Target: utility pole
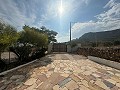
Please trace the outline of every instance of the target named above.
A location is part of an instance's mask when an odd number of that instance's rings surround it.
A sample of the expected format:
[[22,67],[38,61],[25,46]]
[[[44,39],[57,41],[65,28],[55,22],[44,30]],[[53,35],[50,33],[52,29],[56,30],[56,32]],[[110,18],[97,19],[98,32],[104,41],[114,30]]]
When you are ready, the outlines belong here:
[[70,23],[70,45],[71,43],[71,21]]
[[75,22],[70,22],[70,43],[72,39],[72,23],[77,23]]
[[[77,23],[75,22],[70,22],[70,47],[72,44],[71,45],[72,38],[72,23]],[[71,47],[71,51],[72,53],[72,49]]]

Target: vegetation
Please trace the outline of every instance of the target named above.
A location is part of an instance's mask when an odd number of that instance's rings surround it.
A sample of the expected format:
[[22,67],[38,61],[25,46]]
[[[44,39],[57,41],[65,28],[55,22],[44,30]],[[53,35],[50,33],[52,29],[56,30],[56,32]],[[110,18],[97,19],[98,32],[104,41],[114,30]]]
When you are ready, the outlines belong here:
[[[41,29],[40,29],[33,27],[32,28],[28,26],[24,25],[26,26],[23,26],[23,31],[19,32],[20,37],[17,42],[14,46],[15,47],[10,47],[10,50],[16,54],[19,58],[20,63],[21,62],[28,61],[32,59],[40,58],[41,56],[45,55],[45,50],[47,49],[47,45],[51,42],[56,42],[57,40],[56,41],[55,37],[57,34],[57,32],[53,31],[49,31],[51,30],[44,28],[46,27],[41,27]],[[33,49],[34,47],[34,51]]]
[[24,27],[23,25],[23,30],[24,31],[20,32],[20,40],[19,38],[18,42],[24,44],[24,45],[28,44],[32,44],[34,46],[42,47],[47,45],[48,43],[48,37],[45,33],[41,33],[36,31],[35,30],[34,28],[30,28],[30,27],[25,25]]
[[40,29],[32,27],[31,29],[33,29],[38,32],[45,34],[48,36],[48,43],[55,42],[57,42],[56,37],[56,36],[58,33],[52,30],[47,29],[45,26],[42,26]]
[[75,41],[74,41],[71,42],[71,46],[72,48],[78,45],[77,44]]
[[9,25],[5,24],[4,24],[0,22],[0,61],[1,59],[1,52],[3,51],[8,47],[16,42],[19,37],[19,34],[18,34],[16,29],[13,27]]
[[3,51],[8,48],[9,50],[13,52],[18,56],[18,60],[20,60],[16,63],[19,64],[25,63],[30,61],[41,57],[45,55],[45,51],[47,50],[47,45],[52,42],[56,42],[57,40],[55,39],[57,34],[57,32],[50,30],[43,26],[39,29],[34,27],[30,27],[25,25],[24,27],[23,25],[23,30],[19,32],[17,32],[17,31],[14,27],[7,24],[1,23],[0,24],[0,68],[4,67],[5,63],[1,60],[1,55],[2,51]]
[[11,45],[12,45],[16,42],[19,37],[19,34],[18,34],[16,29],[13,27],[7,24],[1,23],[0,21],[0,71],[2,71],[6,69],[6,65],[1,59],[1,55],[3,51]]
[[[30,27],[25,25],[24,27],[23,25],[23,31],[19,32],[20,36],[20,37],[17,42],[17,44],[13,47],[10,48],[12,52],[13,50],[14,54],[15,52],[16,54],[19,58],[20,62],[23,61],[21,62],[26,61],[32,60],[31,59],[29,56],[31,52],[32,55],[31,56],[36,52],[32,52],[32,48],[36,48],[37,51],[37,49],[41,49],[46,46],[47,46],[48,42],[48,38],[47,35],[36,31],[35,30],[34,28],[30,28]],[[43,52],[42,52],[43,54],[45,53]],[[40,57],[39,55],[38,59]]]

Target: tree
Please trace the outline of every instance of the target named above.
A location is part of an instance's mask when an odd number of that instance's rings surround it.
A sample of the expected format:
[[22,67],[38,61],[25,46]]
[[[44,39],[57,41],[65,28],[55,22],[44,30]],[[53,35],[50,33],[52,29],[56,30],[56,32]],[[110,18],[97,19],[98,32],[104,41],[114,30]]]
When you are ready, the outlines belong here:
[[39,32],[46,33],[48,37],[48,43],[55,42],[57,42],[56,37],[56,36],[58,33],[52,30],[47,29],[45,26],[42,26],[40,30],[39,31]]
[[1,23],[0,21],[0,72],[5,70],[6,68],[6,64],[1,60],[1,56],[2,52],[3,51],[10,46],[16,42],[19,37],[19,34],[18,34],[16,29],[14,27],[7,24]]
[[36,29],[32,27],[31,29],[30,27],[25,25],[24,27],[23,25],[23,30],[24,31],[20,32],[20,37],[19,42],[25,44],[29,43],[30,44],[41,47],[46,46],[48,42],[48,38],[46,34],[45,33],[41,33],[34,30]]
[[73,47],[77,46],[77,42],[76,41],[72,41],[71,44],[72,49]]
[[33,47],[40,48],[45,47],[48,43],[48,38],[46,34],[39,32],[36,31],[34,27],[30,28],[30,27],[25,25],[24,27],[23,25],[23,31],[19,32],[20,34],[20,38],[18,40],[18,44],[17,42],[16,47],[12,48],[11,46],[11,51],[13,51],[18,56],[20,61],[22,61],[25,60],[23,61],[29,60],[29,56],[32,51],[31,48]]
[[18,34],[16,29],[14,27],[7,24],[1,23],[0,21],[0,61],[1,59],[1,52],[3,51],[9,46],[16,42],[19,37],[19,34]]
[[[56,37],[56,36],[58,33],[52,30],[48,29],[44,26],[43,26],[39,29],[34,27],[30,28],[29,26],[29,28],[36,31],[47,35],[48,39],[48,43],[55,42],[57,42]],[[25,28],[26,27],[27,29],[27,26],[23,27]]]

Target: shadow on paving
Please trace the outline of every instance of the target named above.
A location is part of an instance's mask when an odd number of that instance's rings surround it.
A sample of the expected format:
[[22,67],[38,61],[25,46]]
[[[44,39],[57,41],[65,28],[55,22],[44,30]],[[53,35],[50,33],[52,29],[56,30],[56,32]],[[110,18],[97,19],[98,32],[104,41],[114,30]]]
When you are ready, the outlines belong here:
[[66,54],[66,52],[53,52],[53,54]]
[[[35,62],[23,67],[13,71],[6,74],[2,77],[0,77],[0,90],[13,90],[11,89],[20,90],[24,90],[22,89],[26,88],[30,86],[28,85],[23,84],[29,79],[32,78],[32,74],[34,74],[36,70],[40,68],[44,66],[46,66],[51,63],[52,63],[52,61],[50,57],[52,56],[50,55],[46,55],[48,56],[43,57],[40,59],[36,61]],[[39,72],[38,73],[41,71],[39,70],[38,70]]]
[[87,57],[82,55],[79,55],[75,53],[71,53],[72,57],[76,60],[87,59]]

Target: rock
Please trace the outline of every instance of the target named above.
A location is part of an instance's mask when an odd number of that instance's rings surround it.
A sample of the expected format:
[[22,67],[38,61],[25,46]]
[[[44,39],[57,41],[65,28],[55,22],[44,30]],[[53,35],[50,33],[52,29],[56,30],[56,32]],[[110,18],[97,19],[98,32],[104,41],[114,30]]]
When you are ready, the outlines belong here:
[[24,76],[22,75],[14,75],[9,79],[17,79],[24,78]]
[[32,78],[29,79],[23,84],[28,85],[33,85],[36,81],[38,79]]
[[104,80],[103,82],[107,87],[112,88],[115,86],[115,85],[111,83],[108,81]]
[[62,87],[67,83],[72,80],[70,79],[72,78],[67,78],[65,79],[58,84],[61,88]]
[[102,88],[106,90],[110,90],[109,87],[106,86],[102,81],[98,79],[95,83],[97,85]]
[[53,90],[59,90],[59,85],[55,85],[53,88]]
[[76,82],[72,80],[65,85],[69,90],[74,90],[78,88],[78,86]]

